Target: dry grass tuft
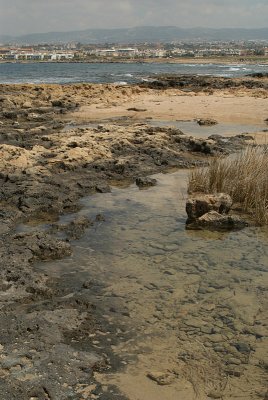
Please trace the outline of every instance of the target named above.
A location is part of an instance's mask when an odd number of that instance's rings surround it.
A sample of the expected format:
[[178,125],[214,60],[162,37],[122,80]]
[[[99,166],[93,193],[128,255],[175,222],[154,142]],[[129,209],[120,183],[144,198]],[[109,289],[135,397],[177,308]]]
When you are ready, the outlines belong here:
[[251,214],[258,225],[263,225],[268,224],[268,149],[265,147],[249,147],[240,153],[230,157],[224,158],[219,158],[212,160],[208,168],[204,168],[193,170],[189,177],[188,192],[218,193],[223,192],[229,194],[232,198],[234,203],[239,203],[244,211]]

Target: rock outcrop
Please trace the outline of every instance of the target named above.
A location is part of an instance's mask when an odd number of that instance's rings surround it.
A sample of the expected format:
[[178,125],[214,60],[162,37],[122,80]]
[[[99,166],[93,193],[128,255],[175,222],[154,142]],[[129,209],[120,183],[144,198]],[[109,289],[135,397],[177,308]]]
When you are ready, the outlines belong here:
[[231,197],[227,194],[223,193],[215,194],[204,194],[200,193],[202,194],[197,194],[187,200],[186,206],[186,210],[188,217],[188,223],[192,222],[201,217],[205,214],[211,211],[215,211],[220,214],[227,214],[230,210],[232,205],[232,201]]
[[232,199],[228,194],[222,193],[217,194],[198,194],[187,200],[186,206],[186,210],[188,217],[186,224],[187,229],[202,229],[225,230],[241,229],[249,225],[246,221],[235,215],[228,215],[232,205]]

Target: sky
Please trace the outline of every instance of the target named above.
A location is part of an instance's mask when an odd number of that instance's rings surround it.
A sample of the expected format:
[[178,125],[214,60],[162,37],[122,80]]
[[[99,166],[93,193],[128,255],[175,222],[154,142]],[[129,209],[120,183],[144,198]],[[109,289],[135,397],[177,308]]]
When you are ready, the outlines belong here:
[[236,27],[251,28],[268,27],[268,0],[0,0],[0,34],[19,35],[30,33],[58,31],[69,31],[93,28],[120,28],[140,26],[159,26],[200,27],[218,28],[223,27]]

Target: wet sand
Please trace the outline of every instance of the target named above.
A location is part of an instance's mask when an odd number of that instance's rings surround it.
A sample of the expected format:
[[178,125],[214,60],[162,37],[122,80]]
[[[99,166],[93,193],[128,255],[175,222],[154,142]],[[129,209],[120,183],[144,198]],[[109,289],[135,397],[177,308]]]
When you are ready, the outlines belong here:
[[[169,93],[164,92],[142,93],[135,99],[128,101],[127,104],[113,104],[108,108],[104,105],[97,105],[83,106],[79,111],[72,114],[72,117],[79,120],[86,121],[91,119],[98,120],[125,116],[134,120],[150,118],[157,120],[180,120],[184,121],[202,118],[212,118],[224,123],[250,124],[263,125],[265,118],[267,118],[268,111],[267,98],[252,97],[242,93],[228,93],[224,94],[220,92],[212,95],[208,95],[191,93],[186,94],[182,92],[170,90]],[[138,109],[133,111],[128,109]]]

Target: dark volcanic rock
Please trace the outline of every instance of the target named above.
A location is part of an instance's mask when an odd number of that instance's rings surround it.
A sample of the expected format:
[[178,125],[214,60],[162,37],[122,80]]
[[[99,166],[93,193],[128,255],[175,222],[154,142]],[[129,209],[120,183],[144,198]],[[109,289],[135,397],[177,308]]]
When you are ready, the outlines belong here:
[[59,259],[67,256],[71,254],[71,249],[70,244],[60,240],[58,240],[53,237],[48,235],[43,232],[38,232],[36,233],[20,233],[13,236],[14,243],[17,243],[21,248],[25,247],[32,253],[32,257],[30,258],[32,261],[36,259],[41,260]]
[[129,111],[140,112],[144,112],[148,110],[146,109],[139,108],[135,107],[130,108],[126,109]]
[[140,178],[136,178],[136,185],[140,188],[144,188],[154,186],[157,184],[157,180],[149,177],[138,177]]
[[264,73],[264,76],[250,76],[244,77],[237,79],[234,78],[206,76],[192,75],[173,75],[163,74],[156,77],[154,75],[152,81],[145,82],[139,86],[144,87],[148,87],[153,89],[157,89],[164,90],[170,88],[175,88],[183,90],[198,92],[202,91],[206,91],[213,94],[213,90],[244,87],[251,89],[255,88],[258,89],[262,88],[267,89],[268,85],[266,78],[266,73]]
[[218,124],[219,123],[215,120],[211,119],[198,119],[197,122],[200,126],[210,126]]
[[248,77],[259,78],[268,78],[268,72],[255,72],[257,73],[252,73],[247,75]]

